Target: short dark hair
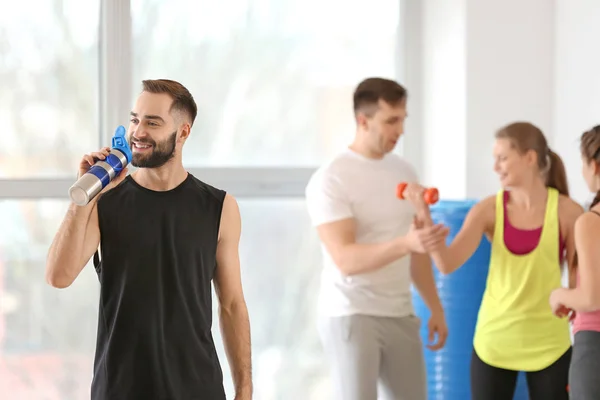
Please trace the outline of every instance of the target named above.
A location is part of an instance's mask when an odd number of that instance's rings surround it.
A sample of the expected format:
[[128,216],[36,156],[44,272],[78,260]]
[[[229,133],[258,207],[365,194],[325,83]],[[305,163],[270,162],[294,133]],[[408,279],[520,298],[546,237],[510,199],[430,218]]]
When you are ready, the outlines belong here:
[[391,105],[394,106],[405,100],[407,96],[407,92],[405,88],[395,81],[388,79],[375,77],[371,77],[360,82],[354,92],[353,101],[354,110],[355,114],[361,112],[371,116],[376,110],[380,99]]
[[179,111],[187,114],[191,121],[192,126],[197,115],[197,106],[193,97],[186,87],[185,87],[180,83],[172,80],[164,79],[158,79],[156,80],[143,80],[143,91],[151,93],[160,94],[165,93],[169,95],[173,100],[170,111]]

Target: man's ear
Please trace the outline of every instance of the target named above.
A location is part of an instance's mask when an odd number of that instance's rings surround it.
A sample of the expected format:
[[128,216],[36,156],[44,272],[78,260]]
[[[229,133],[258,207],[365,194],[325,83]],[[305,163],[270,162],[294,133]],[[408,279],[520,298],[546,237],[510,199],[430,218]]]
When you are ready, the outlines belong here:
[[191,126],[189,123],[185,122],[181,124],[180,129],[179,140],[185,142],[189,136],[191,132]]
[[368,118],[364,113],[360,112],[359,111],[356,115],[357,126],[365,130],[367,130],[368,126]]
[[593,161],[594,166],[594,170],[593,171],[595,176],[596,176],[600,175],[600,163]]

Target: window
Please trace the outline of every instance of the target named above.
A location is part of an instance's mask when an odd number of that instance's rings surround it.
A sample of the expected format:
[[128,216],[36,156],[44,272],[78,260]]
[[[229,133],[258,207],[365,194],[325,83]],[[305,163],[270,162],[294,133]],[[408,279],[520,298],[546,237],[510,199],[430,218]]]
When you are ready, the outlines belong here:
[[0,119],[2,130],[2,145],[0,149],[0,178],[55,178],[59,176],[74,176],[81,155],[97,148],[99,117],[98,113],[99,81],[98,60],[99,0],[91,1],[64,0],[35,2],[29,1],[16,1],[2,8],[0,15]]
[[[328,374],[316,328],[317,296],[321,270],[321,253],[316,233],[310,224],[304,201],[300,199],[253,199],[240,201],[240,211],[243,222],[240,252],[244,289],[251,322],[255,397],[264,400],[284,399],[297,400],[316,400],[328,398]],[[213,333],[224,372],[228,398],[233,398],[233,389],[219,329],[217,311],[215,302]]]
[[199,112],[192,134],[185,148],[184,161],[190,166],[311,166],[318,165],[350,141],[354,130],[352,111],[352,92],[359,81],[370,75],[393,77],[399,72],[396,64],[398,41],[399,0],[370,1],[312,0],[213,1],[203,0],[144,1],[133,0],[131,4],[133,31],[133,97],[140,93],[142,79],[169,78],[183,82],[195,97]]
[[7,400],[25,399],[74,400],[89,398],[96,334],[99,289],[98,280],[92,265],[86,267],[75,284],[64,290],[53,289],[45,283],[44,276],[46,254],[56,231],[66,211],[67,202],[62,200],[0,200],[0,219],[3,224],[0,237],[0,393],[9,394]]

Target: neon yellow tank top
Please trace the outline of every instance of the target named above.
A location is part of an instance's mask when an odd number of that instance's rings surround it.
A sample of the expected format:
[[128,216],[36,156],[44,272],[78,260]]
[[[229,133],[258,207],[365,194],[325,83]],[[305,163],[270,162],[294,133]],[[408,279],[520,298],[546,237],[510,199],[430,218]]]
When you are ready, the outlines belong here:
[[552,314],[549,304],[549,297],[552,290],[562,286],[559,253],[558,190],[549,187],[543,227],[538,246],[530,253],[523,255],[515,255],[506,248],[504,240],[504,219],[503,190],[498,193],[496,199],[496,217],[487,283],[479,312],[474,339],[474,347],[478,356],[489,365],[505,369],[523,371],[536,371],[546,368],[563,355],[571,345],[568,319],[559,319]]

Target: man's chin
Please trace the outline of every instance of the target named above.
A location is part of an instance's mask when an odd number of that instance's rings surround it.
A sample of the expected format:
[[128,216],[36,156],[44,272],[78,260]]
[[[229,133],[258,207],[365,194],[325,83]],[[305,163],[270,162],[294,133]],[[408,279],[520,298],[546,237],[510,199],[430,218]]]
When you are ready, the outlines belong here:
[[137,154],[134,154],[133,156],[130,164],[134,167],[139,168],[145,168],[147,163],[147,158]]
[[172,158],[164,159],[143,158],[139,158],[133,157],[131,162],[131,166],[138,168],[158,168],[162,167],[168,163]]
[[396,148],[399,142],[398,140],[396,141],[392,141],[388,142],[386,150],[387,150],[386,153],[388,153],[393,152]]

